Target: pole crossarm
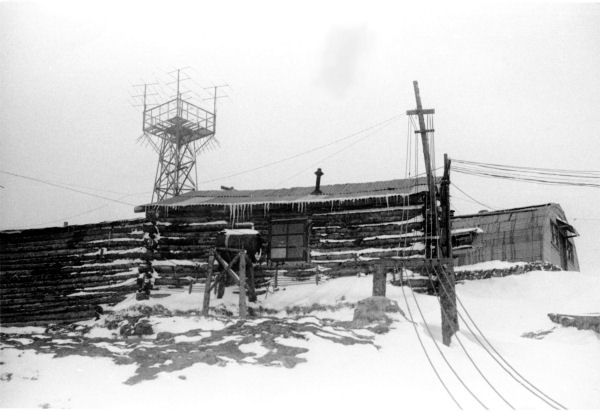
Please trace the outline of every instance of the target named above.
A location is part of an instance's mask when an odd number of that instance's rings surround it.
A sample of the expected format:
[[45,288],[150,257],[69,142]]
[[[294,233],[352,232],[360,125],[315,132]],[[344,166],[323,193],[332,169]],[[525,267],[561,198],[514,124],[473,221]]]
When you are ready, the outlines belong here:
[[426,115],[431,114],[435,114],[435,109],[416,109],[412,110],[407,110],[406,113],[408,115],[417,115],[421,114]]

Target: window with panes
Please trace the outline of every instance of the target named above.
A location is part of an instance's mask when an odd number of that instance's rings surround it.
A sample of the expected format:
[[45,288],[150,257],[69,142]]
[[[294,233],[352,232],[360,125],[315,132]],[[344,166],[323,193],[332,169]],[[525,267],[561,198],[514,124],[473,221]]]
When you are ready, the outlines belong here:
[[272,220],[270,227],[270,259],[275,262],[292,261],[308,261],[309,252],[308,247],[308,219],[294,219],[292,220]]

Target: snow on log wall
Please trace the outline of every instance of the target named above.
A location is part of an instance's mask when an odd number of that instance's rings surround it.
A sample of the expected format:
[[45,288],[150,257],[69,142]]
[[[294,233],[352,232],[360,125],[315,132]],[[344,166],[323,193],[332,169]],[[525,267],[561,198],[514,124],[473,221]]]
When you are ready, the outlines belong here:
[[196,278],[205,263],[209,248],[213,246],[216,233],[228,225],[223,219],[215,221],[211,215],[209,223],[203,223],[195,219],[195,223],[158,223],[161,234],[158,252],[152,255],[147,252],[143,238],[150,224],[143,219],[128,220],[85,225],[4,232],[0,233],[0,324],[28,324],[78,320],[92,318],[97,304],[116,304],[136,290],[137,269],[149,258],[160,277],[155,281],[158,286],[183,286],[189,284],[189,278]]
[[[92,318],[97,304],[116,304],[135,291],[138,269],[149,258],[159,277],[155,282],[158,287],[187,287],[193,279],[201,285],[206,275],[208,253],[216,244],[217,233],[226,228],[252,226],[268,239],[270,219],[307,217],[311,223],[309,237],[311,262],[286,264],[278,267],[280,278],[287,277],[297,280],[314,276],[317,271],[330,276],[352,275],[365,270],[358,262],[392,257],[409,258],[424,254],[423,229],[423,192],[408,197],[400,196],[317,203],[256,205],[239,207],[234,213],[228,206],[184,207],[161,212],[157,225],[161,234],[157,253],[149,254],[144,246],[144,234],[151,224],[143,219],[128,220],[85,225],[4,232],[0,233],[0,324],[39,324]],[[273,276],[274,265],[264,264],[254,273],[257,279]]]
[[[161,236],[188,237],[188,229],[191,237],[199,240],[193,247],[196,258],[206,261],[210,248],[214,246],[215,233],[211,232],[199,239],[192,233],[192,227],[207,227],[218,222],[226,223],[228,228],[239,225],[246,227],[251,226],[260,232],[266,241],[268,237],[270,220],[306,217],[310,223],[309,244],[311,261],[306,263],[290,263],[278,266],[279,275],[298,278],[310,277],[318,271],[331,276],[353,275],[365,270],[359,261],[372,261],[388,257],[409,258],[424,255],[423,222],[424,211],[423,202],[425,193],[416,193],[409,197],[401,196],[380,197],[335,201],[258,205],[244,204],[236,206],[234,211],[228,206],[199,206],[164,209],[160,210],[159,225]],[[276,272],[273,265],[264,264],[254,272],[257,277],[271,276]],[[194,274],[201,278],[205,277],[206,265],[202,264]],[[181,269],[179,278],[192,274]]]
[[143,230],[143,219],[96,224],[5,232],[0,233],[0,323],[4,324],[77,320],[93,317],[95,305],[105,303],[115,303],[122,300],[124,295],[134,288],[139,266],[146,251],[142,244]]

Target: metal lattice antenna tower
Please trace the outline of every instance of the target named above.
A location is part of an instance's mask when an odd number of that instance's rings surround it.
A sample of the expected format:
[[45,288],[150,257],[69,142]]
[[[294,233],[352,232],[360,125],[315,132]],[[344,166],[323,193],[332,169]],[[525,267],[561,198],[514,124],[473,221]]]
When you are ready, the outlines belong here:
[[212,113],[183,99],[180,87],[180,69],[177,69],[177,92],[176,97],[164,103],[149,108],[146,103],[146,87],[144,87],[143,132],[145,138],[157,152],[159,157],[157,167],[152,198],[151,202],[156,202],[196,190],[196,156],[214,141],[216,128],[216,88]]

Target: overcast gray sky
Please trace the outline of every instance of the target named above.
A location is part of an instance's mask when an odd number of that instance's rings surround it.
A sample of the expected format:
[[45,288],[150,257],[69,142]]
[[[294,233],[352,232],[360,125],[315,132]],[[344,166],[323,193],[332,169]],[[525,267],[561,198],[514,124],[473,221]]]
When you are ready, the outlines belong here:
[[[512,165],[600,170],[600,8],[598,4],[457,4],[399,5],[390,8],[389,3],[307,2],[197,2],[196,6],[167,1],[155,3],[0,3],[0,170],[47,180],[136,205],[150,200],[157,158],[151,148],[135,143],[141,132],[141,109],[130,106],[133,83],[169,80],[165,73],[178,67],[191,66],[185,87],[204,94],[203,87],[226,82],[232,87],[223,91],[231,97],[219,100],[217,136],[221,146],[198,157],[199,189],[218,188],[221,184],[241,188],[266,188],[313,185],[316,166],[324,169],[323,184],[403,178],[408,123],[403,113],[415,105],[411,81],[419,80],[424,106],[436,108],[436,151],[438,165],[444,152],[455,158]],[[0,173],[0,229],[56,225],[67,219],[71,224],[132,217],[134,207],[87,196]],[[484,179],[455,174],[452,181],[475,198],[497,209],[558,201],[582,235],[577,242],[581,265],[600,262],[598,189],[542,186]],[[276,165],[230,178],[216,179],[304,151],[348,135],[398,115],[388,126],[359,141],[360,136]],[[454,206],[460,214],[483,208],[455,190]]]

